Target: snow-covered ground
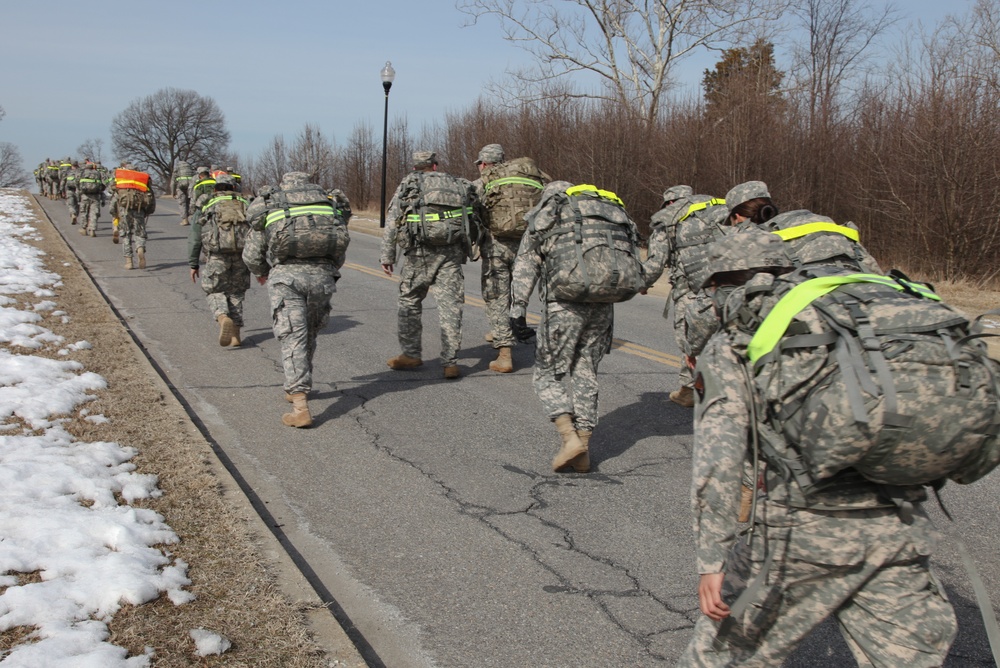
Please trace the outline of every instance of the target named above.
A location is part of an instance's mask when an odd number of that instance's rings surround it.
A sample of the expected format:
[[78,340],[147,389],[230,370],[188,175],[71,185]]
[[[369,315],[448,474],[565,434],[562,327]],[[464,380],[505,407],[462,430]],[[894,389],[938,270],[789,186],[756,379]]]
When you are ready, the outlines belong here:
[[[168,546],[179,538],[158,513],[129,505],[134,500],[159,496],[156,476],[138,474],[130,462],[137,450],[114,442],[80,442],[64,429],[63,423],[74,414],[97,424],[108,418],[90,413],[87,406],[106,381],[71,359],[75,350],[92,347],[88,341],[65,341],[44,326],[71,318],[54,299],[62,278],[43,267],[44,254],[29,243],[40,236],[30,223],[36,218],[24,193],[0,189],[0,592],[0,633],[19,626],[33,629],[25,641],[0,654],[0,665],[12,667],[132,668],[150,665],[151,648],[143,656],[128,657],[124,649],[108,643],[107,623],[123,603],[140,604],[165,595],[177,606],[191,600],[185,562],[172,556]],[[224,651],[225,640],[199,628],[191,631],[200,653]],[[32,354],[40,349],[58,350],[58,360]]]

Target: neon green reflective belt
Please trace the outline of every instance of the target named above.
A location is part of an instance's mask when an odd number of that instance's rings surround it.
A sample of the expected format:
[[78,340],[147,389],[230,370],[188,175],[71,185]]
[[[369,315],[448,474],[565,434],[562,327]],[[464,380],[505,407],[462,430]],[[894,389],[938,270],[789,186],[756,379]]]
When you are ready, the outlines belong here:
[[537,181],[523,177],[512,176],[498,179],[491,181],[484,186],[484,190],[489,190],[494,187],[510,184],[517,184],[524,185],[536,188],[540,190],[544,187]]
[[613,192],[597,188],[596,186],[589,184],[583,184],[571,187],[566,190],[566,195],[571,196],[584,193],[591,193],[596,195],[601,198],[609,200],[624,208],[624,204],[620,198]]
[[190,176],[178,176],[174,178],[176,181],[185,180],[189,180],[193,178]]
[[426,214],[422,216],[419,214],[410,214],[406,216],[406,222],[419,222],[422,220],[431,222],[449,219],[459,218],[466,214],[472,214],[472,207],[467,207],[446,211],[439,214]]
[[852,275],[821,277],[808,280],[796,286],[780,299],[758,328],[748,346],[747,355],[752,363],[772,351],[786,331],[794,317],[808,306],[816,299],[834,290],[841,285],[856,283],[877,283],[902,291],[908,288],[926,298],[940,302],[940,298],[924,285],[917,283],[875,274],[850,274]]
[[312,215],[331,216],[336,215],[336,209],[330,205],[318,204],[292,207],[286,210],[282,209],[274,211],[268,214],[265,219],[265,228],[274,222],[287,218]]
[[859,232],[851,228],[831,222],[824,222],[820,221],[800,225],[790,228],[774,231],[773,233],[779,236],[782,240],[787,241],[805,236],[811,234],[823,232],[828,232],[840,234],[856,242],[859,242]]
[[680,221],[682,221],[689,217],[698,211],[701,211],[711,206],[722,205],[726,203],[724,199],[718,198],[713,198],[705,202],[697,203],[690,205],[687,211]]
[[202,208],[203,212],[213,205],[222,201],[230,199],[235,200],[241,202],[245,205],[248,205],[248,201],[242,197],[236,196],[225,195],[221,196],[215,197],[208,201]]

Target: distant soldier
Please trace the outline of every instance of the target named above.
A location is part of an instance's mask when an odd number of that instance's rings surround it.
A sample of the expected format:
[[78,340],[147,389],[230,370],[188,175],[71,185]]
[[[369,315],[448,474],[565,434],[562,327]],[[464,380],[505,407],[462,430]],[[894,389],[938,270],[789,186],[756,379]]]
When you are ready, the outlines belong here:
[[285,399],[293,405],[291,411],[282,416],[283,425],[299,428],[309,427],[314,423],[306,400],[313,384],[313,361],[318,335],[329,320],[332,299],[350,240],[346,223],[324,189],[309,181],[309,174],[291,171],[283,176],[280,188],[268,188],[252,201],[247,213],[251,226],[242,257],[250,271],[257,276],[259,284],[268,286],[274,334],[280,343],[284,370]]
[[398,337],[402,352],[386,362],[390,368],[396,370],[412,369],[422,365],[422,303],[433,285],[440,318],[441,338],[440,359],[445,379],[458,379],[460,374],[456,356],[461,345],[462,307],[464,303],[464,278],[462,266],[472,252],[472,245],[478,236],[477,199],[471,182],[439,171],[436,153],[432,151],[418,151],[413,154],[413,171],[406,175],[396,190],[387,211],[388,223],[382,237],[380,264],[386,275],[392,275],[397,258],[397,246],[402,247],[406,262],[401,271],[398,305]]
[[79,180],[80,169],[78,161],[72,161],[70,169],[66,172],[64,182],[67,201],[67,207],[71,217],[71,225],[76,225],[78,221],[79,207],[78,178]]
[[181,212],[181,217],[180,225],[185,226],[189,225],[188,210],[190,206],[190,194],[192,182],[194,175],[192,168],[186,161],[179,161],[175,168],[173,178],[174,194]]
[[[213,316],[220,325],[219,345],[237,347],[241,345],[241,329],[244,323],[243,314],[244,295],[250,286],[250,272],[241,257],[249,229],[246,214],[247,200],[235,192],[235,185],[229,175],[221,175],[215,181],[215,195],[204,204],[201,214],[190,230],[188,242],[190,274],[193,282],[201,276],[201,285],[206,294]],[[203,251],[205,256],[204,270],[200,270],[200,257]]]
[[189,223],[195,223],[201,212],[201,208],[214,191],[215,180],[210,175],[208,167],[201,166],[197,168],[196,177],[189,193],[189,197],[190,201],[187,210],[187,217]]
[[67,176],[73,168],[73,162],[71,157],[67,156],[59,165],[59,171],[58,169],[59,178],[58,189],[59,197],[63,199],[67,199],[67,192],[66,188],[67,184]]
[[95,163],[85,162],[78,179],[78,187],[80,203],[81,232],[95,238],[102,202],[106,188],[103,174],[100,171]]
[[57,199],[59,192],[60,177],[59,170],[59,163],[50,159],[46,159],[46,196],[50,199]]
[[42,161],[35,169],[33,173],[36,183],[38,189],[39,195],[45,195],[45,183],[46,163]]
[[110,213],[118,222],[115,231],[115,240],[121,239],[125,261],[125,269],[133,269],[135,265],[133,254],[137,259],[138,269],[146,269],[147,216],[155,211],[155,198],[152,181],[150,174],[133,169],[132,164],[124,163],[124,167],[115,170],[115,193],[110,206]]

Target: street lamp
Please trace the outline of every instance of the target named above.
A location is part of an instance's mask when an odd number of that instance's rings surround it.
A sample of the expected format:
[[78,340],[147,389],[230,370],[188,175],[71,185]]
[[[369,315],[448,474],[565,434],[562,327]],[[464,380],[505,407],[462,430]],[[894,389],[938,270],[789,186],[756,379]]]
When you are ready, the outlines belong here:
[[392,67],[390,61],[387,61],[380,73],[381,80],[385,94],[384,122],[383,131],[382,173],[381,194],[380,223],[380,228],[385,228],[386,204],[387,151],[387,123],[389,92],[395,77],[395,71]]

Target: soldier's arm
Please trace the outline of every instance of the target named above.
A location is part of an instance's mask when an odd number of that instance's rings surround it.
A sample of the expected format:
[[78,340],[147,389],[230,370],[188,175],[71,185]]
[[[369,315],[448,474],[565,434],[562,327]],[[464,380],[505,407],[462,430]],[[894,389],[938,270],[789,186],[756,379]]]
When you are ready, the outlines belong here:
[[539,277],[543,261],[536,234],[525,233],[523,237],[512,269],[510,317],[515,319],[525,316],[528,303]]
[[246,238],[243,251],[242,258],[249,270],[255,275],[259,277],[258,281],[262,283],[261,278],[265,279],[268,276],[270,267],[266,259],[266,239],[262,231],[251,229]]

